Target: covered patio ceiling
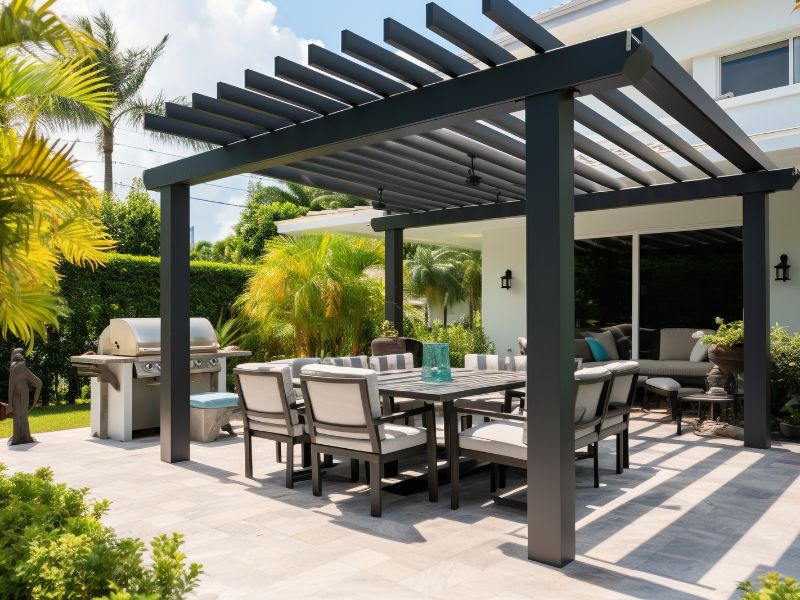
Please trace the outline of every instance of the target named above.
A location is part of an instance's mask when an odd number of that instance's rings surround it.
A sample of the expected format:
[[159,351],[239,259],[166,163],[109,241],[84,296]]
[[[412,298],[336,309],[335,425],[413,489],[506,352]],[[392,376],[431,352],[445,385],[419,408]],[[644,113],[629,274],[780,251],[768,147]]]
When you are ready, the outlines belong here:
[[[405,228],[525,215],[526,311],[517,318],[541,352],[527,368],[528,425],[527,468],[531,484],[528,489],[528,557],[560,567],[575,559],[574,378],[574,212],[737,195],[742,197],[746,380],[745,445],[769,447],[769,192],[793,188],[799,176],[794,169],[776,169],[771,161],[643,27],[565,46],[507,0],[483,0],[483,14],[537,54],[520,60],[433,3],[427,5],[428,27],[463,50],[461,57],[391,19],[385,20],[384,41],[414,58],[413,62],[349,31],[342,32],[342,51],[356,61],[311,45],[308,67],[277,57],[274,76],[245,71],[245,89],[219,83],[217,99],[195,94],[190,107],[167,103],[165,116],[147,115],[146,128],[218,144],[220,148],[144,171],[146,187],[161,190],[161,312],[162,318],[161,457],[171,463],[189,459],[189,265],[189,186],[241,173],[254,173],[369,198],[387,213],[372,220],[373,230],[386,232],[386,316],[402,332],[403,314],[402,241]],[[577,98],[590,97],[651,136],[687,164],[679,166]],[[705,143],[731,167],[729,174],[678,134],[683,130]],[[678,123],[668,126],[619,88],[630,87]],[[611,143],[634,157],[628,161],[602,144]]]

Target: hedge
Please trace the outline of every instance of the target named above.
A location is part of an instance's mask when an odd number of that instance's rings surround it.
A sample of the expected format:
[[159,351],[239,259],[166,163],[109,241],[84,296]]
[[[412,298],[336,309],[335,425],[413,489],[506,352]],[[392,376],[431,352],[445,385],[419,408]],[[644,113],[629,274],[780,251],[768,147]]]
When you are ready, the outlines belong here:
[[[61,295],[70,313],[61,319],[59,329],[50,331],[46,341],[38,341],[28,360],[29,368],[43,380],[42,403],[73,402],[81,396],[81,388],[87,381],[77,377],[69,361],[70,356],[96,349],[97,338],[113,317],[158,317],[160,309],[160,259],[156,257],[133,256],[111,254],[106,266],[94,271],[64,264],[59,269],[62,276]],[[216,325],[221,315],[227,319],[231,304],[243,291],[255,267],[250,265],[194,261],[190,265],[190,308],[192,316],[204,316]],[[11,349],[21,344],[15,340],[2,340],[0,344],[0,397],[7,395],[8,366]]]

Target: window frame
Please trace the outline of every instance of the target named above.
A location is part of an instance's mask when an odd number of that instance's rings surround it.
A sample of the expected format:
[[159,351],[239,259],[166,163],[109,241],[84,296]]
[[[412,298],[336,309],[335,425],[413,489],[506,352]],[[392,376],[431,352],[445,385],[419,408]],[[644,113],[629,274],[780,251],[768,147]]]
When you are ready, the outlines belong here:
[[737,98],[768,91],[792,86],[800,83],[800,70],[795,78],[795,46],[800,47],[800,34],[783,37],[762,43],[747,48],[728,51],[727,53],[718,55],[716,63],[717,69],[717,97],[723,96],[722,85],[722,68],[724,60],[737,55],[762,49],[767,49],[771,46],[786,43],[788,47],[788,84],[764,89],[739,95],[731,96]]

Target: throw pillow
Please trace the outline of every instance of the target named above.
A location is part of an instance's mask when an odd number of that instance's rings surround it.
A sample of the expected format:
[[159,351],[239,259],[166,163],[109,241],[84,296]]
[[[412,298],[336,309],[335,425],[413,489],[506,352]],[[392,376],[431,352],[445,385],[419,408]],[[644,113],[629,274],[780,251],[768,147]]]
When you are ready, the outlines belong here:
[[603,331],[605,332],[595,333],[592,337],[602,344],[605,349],[608,356],[608,360],[619,360],[620,356],[616,345],[616,341],[612,332],[610,331]]
[[586,342],[586,338],[575,338],[574,341],[574,357],[577,358],[583,359],[583,361],[588,362],[592,361],[593,357],[591,350]]
[[702,343],[699,339],[691,351],[690,360],[692,362],[708,362],[708,346]]
[[589,345],[594,361],[600,362],[609,360],[609,355],[607,351],[602,343],[596,339],[592,337],[585,338],[585,342]]

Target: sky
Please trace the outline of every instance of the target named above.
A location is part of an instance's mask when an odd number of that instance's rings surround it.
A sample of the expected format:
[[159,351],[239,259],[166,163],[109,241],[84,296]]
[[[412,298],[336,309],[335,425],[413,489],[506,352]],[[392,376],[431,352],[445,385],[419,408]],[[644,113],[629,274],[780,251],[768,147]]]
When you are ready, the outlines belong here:
[[[167,98],[190,96],[193,91],[215,96],[218,80],[242,86],[246,67],[272,75],[275,55],[305,64],[307,44],[316,43],[339,53],[341,29],[349,29],[375,42],[382,43],[383,18],[391,17],[451,49],[449,44],[425,28],[425,6],[428,0],[186,0],[59,0],[54,7],[63,16],[96,14],[100,10],[107,12],[117,26],[121,47],[152,46],[166,34],[170,36],[164,54],[153,67],[144,86],[144,95],[150,97],[162,90]],[[230,234],[245,201],[248,183],[265,179],[248,176],[237,176],[192,187],[191,221],[195,240],[215,241]],[[114,156],[115,194],[124,198],[134,177],[140,177],[143,170],[192,153],[188,148],[157,141],[129,124],[123,124],[117,129]],[[98,188],[102,188],[103,172],[93,130],[57,132],[64,140],[75,141],[74,155],[80,161],[79,168]],[[495,24],[482,15],[480,0],[438,0],[438,4],[486,35],[491,35]],[[559,0],[515,0],[515,4],[529,14],[535,14],[555,4]]]

